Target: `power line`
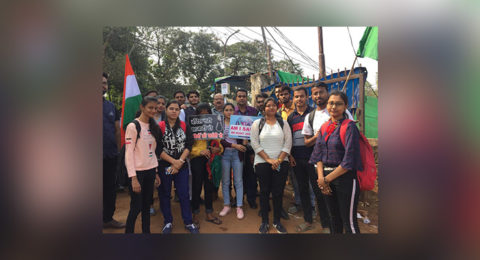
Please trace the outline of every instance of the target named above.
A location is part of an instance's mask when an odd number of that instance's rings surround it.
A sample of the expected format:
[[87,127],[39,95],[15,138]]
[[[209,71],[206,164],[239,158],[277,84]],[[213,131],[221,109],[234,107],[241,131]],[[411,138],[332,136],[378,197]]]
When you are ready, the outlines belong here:
[[[356,51],[354,47],[353,42],[350,31],[348,26],[347,25],[347,29],[349,36],[351,44],[354,54],[355,58],[356,56]],[[359,64],[358,60],[356,60],[357,66],[359,66]]]
[[287,37],[277,28],[275,27],[273,27],[276,32],[283,38],[286,43],[296,50],[296,52],[306,60],[310,62],[316,66],[318,69],[318,63],[307,55]]
[[[277,44],[282,50],[285,54],[291,63],[293,68],[294,69],[295,69],[295,65],[288,55],[282,47],[276,40],[273,36],[268,29],[268,28],[265,27],[265,29]],[[299,73],[301,72],[297,70],[297,74],[298,72],[301,76],[302,73]]]
[[[295,58],[291,58],[294,60],[304,65],[314,69],[314,70],[318,70],[318,65],[315,64],[315,66],[310,63],[302,62],[304,61]],[[250,36],[246,35],[241,32],[237,34],[239,34],[246,38],[247,38],[254,41],[260,41],[257,39],[251,38]],[[225,27],[229,32],[233,32],[234,30],[234,29],[229,27]],[[278,53],[279,53],[283,55],[285,54],[277,50],[273,49],[271,50]],[[237,37],[235,37],[241,41],[243,41]]]

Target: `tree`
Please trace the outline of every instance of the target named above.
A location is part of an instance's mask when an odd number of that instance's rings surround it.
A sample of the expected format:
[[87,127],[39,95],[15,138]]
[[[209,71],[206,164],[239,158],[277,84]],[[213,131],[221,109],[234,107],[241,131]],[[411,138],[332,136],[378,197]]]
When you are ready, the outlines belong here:
[[292,63],[290,60],[286,59],[282,59],[284,60],[274,61],[273,62],[273,67],[277,70],[279,70],[295,74],[299,74],[302,75],[303,73],[303,71],[298,63]]
[[104,71],[109,74],[109,91],[108,95],[117,108],[120,108],[122,100],[124,79],[125,55],[129,52],[129,57],[141,91],[145,92],[154,87],[154,78],[149,73],[149,69],[150,65],[148,61],[149,52],[147,47],[140,40],[140,36],[141,32],[138,27],[105,27],[103,32],[104,40],[104,54],[103,65]]

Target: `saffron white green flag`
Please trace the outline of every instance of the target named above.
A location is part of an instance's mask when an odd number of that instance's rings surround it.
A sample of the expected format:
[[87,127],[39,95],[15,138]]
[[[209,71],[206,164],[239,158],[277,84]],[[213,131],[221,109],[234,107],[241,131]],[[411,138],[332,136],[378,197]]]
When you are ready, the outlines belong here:
[[123,146],[126,126],[133,121],[141,103],[142,97],[132,68],[127,53],[126,57],[125,70],[124,82],[123,97],[122,105],[121,126],[121,132],[122,137],[121,140]]

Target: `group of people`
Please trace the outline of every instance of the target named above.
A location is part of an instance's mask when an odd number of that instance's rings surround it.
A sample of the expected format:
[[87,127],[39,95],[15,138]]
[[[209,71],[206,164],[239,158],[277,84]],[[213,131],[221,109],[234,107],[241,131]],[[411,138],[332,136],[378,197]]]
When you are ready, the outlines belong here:
[[[247,90],[238,88],[235,94],[236,105],[225,102],[221,93],[214,94],[213,109],[208,103],[201,103],[198,91],[183,92],[178,90],[169,101],[154,91],[148,93],[143,97],[139,112],[133,122],[127,125],[125,135],[125,165],[131,182],[129,186],[131,201],[126,225],[112,218],[115,207],[115,182],[111,168],[118,146],[118,117],[112,104],[104,98],[104,227],[125,228],[125,233],[133,233],[137,216],[142,212],[142,233],[150,233],[150,211],[153,200],[153,194],[156,186],[164,221],[162,233],[172,233],[173,221],[170,203],[172,199],[172,181],[179,201],[185,228],[192,233],[199,233],[199,216],[202,190],[207,222],[222,225],[222,219],[234,209],[238,220],[245,218],[244,197],[252,210],[257,208],[256,198],[259,185],[261,222],[258,232],[264,234],[270,231],[269,212],[273,207],[273,229],[280,234],[288,233],[280,221],[286,214],[282,206],[285,186],[289,175],[293,185],[297,210],[303,210],[304,222],[295,227],[298,233],[313,229],[314,212],[318,212],[323,230],[332,233],[359,233],[356,211],[360,189],[356,180],[356,170],[362,170],[359,148],[359,131],[354,122],[349,122],[344,143],[340,139],[339,125],[346,119],[353,119],[348,110],[348,99],[344,93],[336,91],[329,94],[327,85],[320,82],[311,87],[311,97],[317,108],[308,106],[309,93],[305,87],[294,88],[293,100],[291,87],[279,84],[275,89],[276,98],[269,97],[264,93],[255,96],[256,108],[247,104]],[[194,140],[189,124],[189,116],[203,114],[222,114],[224,121],[224,138],[220,140]],[[261,116],[251,126],[250,140],[232,138],[229,134],[231,115]],[[210,164],[215,156],[221,156],[222,172],[221,184],[224,206],[216,217],[213,208],[213,200],[218,194],[218,188],[213,184]],[[108,76],[103,74],[104,94],[108,86]],[[188,99],[189,107],[184,103]]]

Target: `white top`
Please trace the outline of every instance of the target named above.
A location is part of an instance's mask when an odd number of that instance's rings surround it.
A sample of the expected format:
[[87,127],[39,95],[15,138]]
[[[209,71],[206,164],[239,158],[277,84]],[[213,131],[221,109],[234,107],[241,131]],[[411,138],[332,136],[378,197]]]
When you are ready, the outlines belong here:
[[[254,165],[267,162],[257,154],[263,150],[271,159],[277,159],[282,151],[289,154],[292,146],[292,138],[291,131],[289,125],[286,120],[282,120],[284,121],[283,131],[279,123],[277,121],[274,125],[270,125],[265,122],[262,131],[259,136],[259,127],[260,119],[258,119],[253,122],[251,129],[251,146],[255,152]],[[288,157],[285,157],[284,161],[288,161]]]
[[184,109],[181,109],[180,111],[179,118],[180,120],[185,122],[185,114]]
[[[322,125],[330,119],[330,116],[326,108],[325,109],[318,111],[315,112],[315,114],[313,122],[313,130],[309,122],[309,114],[313,112],[313,111],[306,115],[302,132],[303,135],[312,136],[320,129]],[[346,112],[348,119],[354,120],[351,114],[347,109]]]

